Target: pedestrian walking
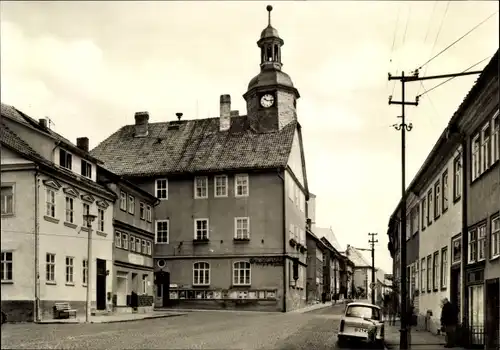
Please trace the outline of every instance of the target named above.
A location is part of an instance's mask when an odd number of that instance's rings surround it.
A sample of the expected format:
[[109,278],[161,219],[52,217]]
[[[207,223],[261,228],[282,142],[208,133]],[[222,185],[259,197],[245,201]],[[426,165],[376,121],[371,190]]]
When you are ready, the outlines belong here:
[[458,311],[455,305],[453,305],[446,297],[442,301],[441,323],[442,329],[446,335],[446,343],[445,348],[451,348],[455,346],[456,338],[456,329],[458,322]]

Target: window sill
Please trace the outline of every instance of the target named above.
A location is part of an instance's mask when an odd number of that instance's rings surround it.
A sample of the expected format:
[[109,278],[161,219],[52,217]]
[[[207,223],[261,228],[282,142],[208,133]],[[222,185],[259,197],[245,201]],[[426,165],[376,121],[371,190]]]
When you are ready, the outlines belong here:
[[500,255],[494,255],[496,256],[492,256],[490,259],[490,261],[494,261],[500,258]]
[[130,212],[129,210],[128,214],[133,215],[135,215],[135,212]]
[[2,279],[1,284],[14,284],[14,281],[12,280],[3,280]]
[[441,291],[446,291],[447,290],[447,286],[441,286]]
[[87,284],[86,283],[82,283],[82,286],[86,288],[87,286]]
[[208,199],[208,196],[202,197],[196,197],[195,195],[194,199]]
[[247,288],[251,287],[251,284],[233,284],[232,283],[231,288]]
[[448,206],[447,208],[443,208],[442,214],[443,212],[443,214],[446,213],[448,210]]
[[227,198],[228,197],[227,193],[226,195],[214,195],[214,198]]
[[195,288],[205,288],[210,287],[210,283],[206,284],[193,284],[192,287]]
[[76,229],[77,227],[77,225],[73,223],[69,222],[66,222],[65,220],[64,225],[73,229]]
[[46,281],[45,284],[48,285],[55,285],[58,284],[54,281]]
[[107,237],[107,233],[100,231],[96,231],[96,233],[98,236]]
[[209,243],[209,239],[208,238],[206,239],[193,239],[193,244],[197,245],[200,244],[207,244]]
[[52,223],[57,224],[61,221],[60,220],[46,215],[44,215],[44,220],[45,220]]
[[121,208],[120,209],[122,212],[126,212],[127,210],[123,208]]
[[236,242],[249,242],[250,240],[250,238],[233,238],[233,241]]
[[74,287],[76,285],[73,283],[65,283],[66,286],[69,286]]
[[89,228],[88,227],[82,226],[81,229],[81,231],[89,232]]
[[4,213],[6,214],[1,214],[2,219],[3,218],[8,218],[13,217],[16,215],[13,213]]
[[436,221],[440,218],[441,214],[438,215],[434,217],[434,221]]

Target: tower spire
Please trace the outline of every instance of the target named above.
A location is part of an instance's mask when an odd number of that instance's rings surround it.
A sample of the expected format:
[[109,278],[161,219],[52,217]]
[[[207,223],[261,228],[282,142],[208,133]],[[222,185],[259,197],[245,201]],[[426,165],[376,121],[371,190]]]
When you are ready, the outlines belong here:
[[268,26],[271,27],[271,12],[273,9],[274,8],[270,5],[267,5],[266,10],[267,8],[268,14]]

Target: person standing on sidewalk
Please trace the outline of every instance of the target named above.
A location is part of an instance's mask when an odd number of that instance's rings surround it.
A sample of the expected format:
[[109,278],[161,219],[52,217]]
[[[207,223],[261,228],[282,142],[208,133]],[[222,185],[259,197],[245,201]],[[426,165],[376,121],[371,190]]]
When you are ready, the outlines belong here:
[[445,348],[450,348],[454,347],[455,343],[456,328],[458,321],[458,312],[455,306],[445,297],[442,302],[441,323],[443,329],[446,335],[446,343]]

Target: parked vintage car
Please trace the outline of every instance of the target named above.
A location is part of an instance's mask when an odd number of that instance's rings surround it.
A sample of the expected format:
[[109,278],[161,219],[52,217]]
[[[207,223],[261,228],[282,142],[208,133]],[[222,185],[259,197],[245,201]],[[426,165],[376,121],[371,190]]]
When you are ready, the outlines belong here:
[[382,319],[382,315],[380,307],[374,304],[358,302],[351,302],[346,306],[344,314],[341,319],[338,335],[338,346],[343,347],[350,341],[366,342],[367,343],[378,348],[384,348],[384,324]]

